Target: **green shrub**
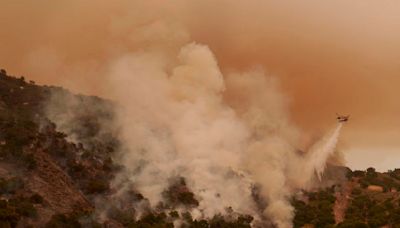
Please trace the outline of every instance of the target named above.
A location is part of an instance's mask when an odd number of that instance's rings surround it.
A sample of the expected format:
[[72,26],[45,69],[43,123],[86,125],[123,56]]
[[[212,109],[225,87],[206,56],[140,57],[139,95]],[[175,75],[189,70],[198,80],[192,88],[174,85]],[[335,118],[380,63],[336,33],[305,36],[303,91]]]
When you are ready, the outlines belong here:
[[42,196],[36,193],[34,194],[30,197],[30,201],[34,204],[42,204],[44,200]]
[[209,227],[212,228],[251,228],[250,222],[254,219],[250,216],[239,217],[237,220],[230,221],[227,221],[223,216],[219,215],[215,215],[209,222]]
[[85,168],[82,164],[78,163],[71,163],[70,166],[71,171],[74,172],[81,172],[85,170]]
[[7,180],[3,178],[0,178],[0,193],[3,194],[13,194],[18,190],[23,188],[24,186],[24,184],[21,178],[15,177],[14,177]]
[[35,208],[32,203],[29,200],[23,199],[19,200],[16,200],[15,204],[16,212],[22,216],[29,217],[35,217],[37,216],[37,212]]
[[89,181],[86,187],[86,191],[88,194],[92,194],[103,193],[109,190],[109,184],[107,180],[99,179],[94,179]]
[[169,214],[170,217],[173,218],[179,218],[179,213],[176,211],[171,211]]
[[156,214],[151,213],[144,216],[139,220],[129,225],[128,227],[133,228],[174,228],[173,223],[167,221],[167,217],[165,213],[162,213]]
[[0,200],[0,227],[15,227],[17,224],[20,218],[20,215],[17,214],[14,208],[13,208],[9,206],[7,201],[3,200]]
[[80,228],[81,226],[77,219],[72,216],[70,216],[63,214],[56,214],[52,216],[50,220],[45,226],[45,228]]
[[172,184],[167,190],[163,192],[163,195],[167,202],[173,206],[179,205],[183,205],[193,207],[197,207],[200,203],[195,199],[195,195],[190,191],[186,185],[184,178],[180,178],[175,182],[177,183]]
[[352,172],[353,176],[356,177],[364,177],[365,176],[365,172],[360,170],[356,170]]
[[362,221],[354,220],[346,220],[336,226],[339,228],[369,228],[369,226],[363,222]]
[[24,154],[22,157],[22,161],[24,164],[24,166],[30,170],[36,168],[37,164],[37,163],[33,155],[34,154]]
[[352,194],[355,195],[360,195],[362,192],[360,188],[355,188],[352,190]]
[[8,201],[2,200],[0,200],[0,227],[15,227],[22,216],[25,217],[34,217],[38,216],[36,210],[28,199],[22,198],[12,198]]
[[126,226],[133,223],[134,221],[134,215],[133,211],[130,210],[126,211],[121,210],[115,207],[111,207],[108,211],[108,217],[109,217],[117,221],[123,225]]

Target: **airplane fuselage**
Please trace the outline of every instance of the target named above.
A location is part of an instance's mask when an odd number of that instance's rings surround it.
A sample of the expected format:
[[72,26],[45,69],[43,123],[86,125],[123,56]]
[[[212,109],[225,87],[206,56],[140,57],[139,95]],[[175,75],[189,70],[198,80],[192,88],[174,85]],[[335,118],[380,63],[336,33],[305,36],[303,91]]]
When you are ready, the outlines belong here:
[[338,122],[347,122],[349,120],[349,116],[338,116],[337,118]]

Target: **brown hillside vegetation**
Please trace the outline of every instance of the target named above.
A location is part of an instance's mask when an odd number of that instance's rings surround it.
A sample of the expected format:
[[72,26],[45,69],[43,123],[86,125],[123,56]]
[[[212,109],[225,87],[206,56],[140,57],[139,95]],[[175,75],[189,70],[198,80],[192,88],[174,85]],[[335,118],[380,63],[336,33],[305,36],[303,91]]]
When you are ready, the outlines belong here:
[[31,191],[43,193],[45,196],[50,208],[57,213],[71,213],[77,208],[87,211],[91,211],[93,207],[85,197],[77,188],[69,176],[58,166],[52,160],[49,155],[39,150],[34,153],[36,164],[36,168],[31,171],[28,177],[27,186]]

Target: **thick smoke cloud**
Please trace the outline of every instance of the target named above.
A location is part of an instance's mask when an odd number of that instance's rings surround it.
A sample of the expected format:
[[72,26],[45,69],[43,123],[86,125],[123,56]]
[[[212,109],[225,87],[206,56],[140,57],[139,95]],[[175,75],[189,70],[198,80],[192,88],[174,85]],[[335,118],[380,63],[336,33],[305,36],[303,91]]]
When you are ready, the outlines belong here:
[[[149,198],[151,205],[155,206],[163,199],[161,194],[169,185],[168,180],[176,176],[182,176],[186,178],[189,186],[201,200],[199,208],[207,218],[219,213],[223,214],[230,205],[234,210],[244,213],[254,214],[255,209],[252,205],[251,194],[251,186],[246,179],[235,174],[241,166],[246,140],[249,136],[249,132],[230,107],[223,103],[222,91],[226,89],[223,77],[213,55],[206,46],[191,43],[183,46],[175,58],[178,64],[168,69],[167,64],[174,56],[164,57],[154,53],[144,53],[128,55],[117,61],[110,72],[113,77],[110,83],[116,83],[119,89],[115,97],[122,104],[132,104],[123,106],[120,118],[122,125],[127,126],[123,133],[127,148],[130,152],[122,155],[122,160],[131,173],[130,178],[140,192]],[[125,86],[119,87],[118,81],[123,81]],[[136,85],[134,90],[130,85]],[[139,168],[139,173],[135,174]]]
[[[108,72],[110,76],[108,83],[112,88],[116,88],[113,97],[121,106],[119,119],[125,148],[120,160],[127,169],[115,181],[114,186],[132,185],[148,199],[152,207],[156,207],[163,199],[163,193],[174,177],[184,177],[190,189],[194,192],[200,203],[198,208],[191,210],[195,218],[210,218],[217,214],[225,214],[228,207],[232,208],[235,212],[253,215],[259,223],[262,217],[266,217],[279,227],[292,227],[293,210],[289,200],[293,193],[299,189],[311,187],[315,172],[322,172],[329,156],[333,151],[338,135],[328,136],[331,143],[327,146],[325,139],[313,147],[312,153],[319,158],[315,160],[313,156],[305,156],[297,150],[299,131],[289,122],[287,100],[281,93],[277,79],[267,75],[260,69],[254,69],[243,73],[231,72],[224,77],[211,50],[205,45],[188,42],[175,52],[150,48],[123,56],[112,63]],[[253,196],[253,189],[259,185],[261,198],[266,200],[266,208],[258,208]]]

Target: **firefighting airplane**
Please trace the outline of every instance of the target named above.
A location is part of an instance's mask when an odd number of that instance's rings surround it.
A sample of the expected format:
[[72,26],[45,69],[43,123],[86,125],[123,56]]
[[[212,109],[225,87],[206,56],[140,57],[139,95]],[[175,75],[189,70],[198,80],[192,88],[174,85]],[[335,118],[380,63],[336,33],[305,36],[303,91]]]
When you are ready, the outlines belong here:
[[350,115],[344,116],[345,115],[340,115],[336,113],[337,117],[337,121],[341,123],[342,122],[347,122],[349,119]]

